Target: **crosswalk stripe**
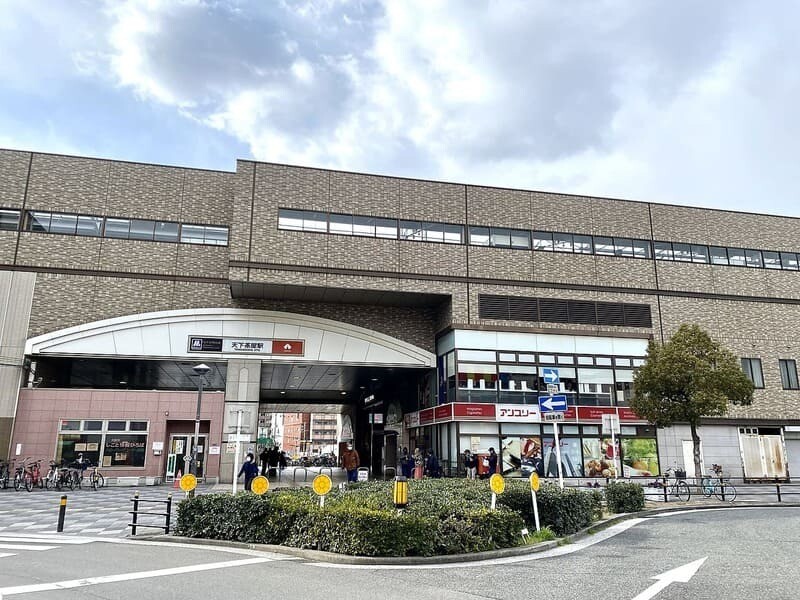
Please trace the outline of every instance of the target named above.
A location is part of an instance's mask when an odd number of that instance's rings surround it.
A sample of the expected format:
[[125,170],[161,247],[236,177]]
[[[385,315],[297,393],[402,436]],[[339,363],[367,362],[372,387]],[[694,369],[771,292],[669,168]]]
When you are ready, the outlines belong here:
[[92,540],[83,538],[74,539],[74,538],[43,537],[23,536],[10,536],[0,534],[0,543],[44,543],[64,545],[87,544],[92,542]]

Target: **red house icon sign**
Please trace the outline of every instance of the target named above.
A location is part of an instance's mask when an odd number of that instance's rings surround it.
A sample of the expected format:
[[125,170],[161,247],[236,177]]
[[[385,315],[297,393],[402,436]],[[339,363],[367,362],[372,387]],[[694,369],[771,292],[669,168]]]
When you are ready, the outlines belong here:
[[272,354],[304,355],[304,342],[301,340],[272,340]]

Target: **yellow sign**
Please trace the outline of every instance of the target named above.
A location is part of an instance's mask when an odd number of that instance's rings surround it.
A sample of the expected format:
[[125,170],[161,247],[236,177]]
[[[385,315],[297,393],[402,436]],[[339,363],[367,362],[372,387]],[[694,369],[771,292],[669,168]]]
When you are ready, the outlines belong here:
[[269,482],[267,478],[263,475],[259,475],[254,478],[251,483],[251,491],[258,495],[262,495],[268,491],[269,487]]
[[196,488],[197,484],[197,479],[195,475],[191,474],[185,474],[180,478],[179,485],[181,490],[188,493]]
[[329,493],[332,487],[332,482],[329,476],[321,474],[315,477],[312,482],[312,488],[314,492],[318,495],[323,496]]
[[503,493],[505,488],[505,482],[503,476],[495,472],[490,478],[490,487],[492,491],[497,494]]
[[531,488],[534,492],[538,492],[540,487],[540,483],[538,474],[536,473],[532,473],[530,477],[530,484]]

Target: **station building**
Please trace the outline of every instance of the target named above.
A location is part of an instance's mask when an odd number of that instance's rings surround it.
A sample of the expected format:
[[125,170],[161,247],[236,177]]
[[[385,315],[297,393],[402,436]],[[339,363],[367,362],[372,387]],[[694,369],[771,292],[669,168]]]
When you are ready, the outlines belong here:
[[[689,427],[654,428],[628,409],[634,370],[644,361],[648,339],[665,340],[683,323],[697,323],[737,355],[756,388],[753,404],[702,423],[703,461],[721,463],[732,476],[785,479],[800,472],[800,392],[795,361],[800,353],[800,219],[593,197],[406,179],[239,160],[234,173],[6,150],[0,153],[0,458],[74,459],[80,452],[120,482],[153,483],[174,474],[197,442],[201,476],[230,482],[237,438],[242,452],[259,451],[259,429],[273,412],[339,413],[343,440],[350,440],[376,475],[395,465],[399,447],[433,449],[453,474],[465,448],[482,455],[495,447],[507,475],[555,474],[553,427],[539,410],[539,396],[554,393],[567,399],[564,420],[559,424],[562,467],[569,477],[648,476],[669,467],[691,465]],[[191,368],[201,362],[212,368],[202,381],[199,441],[193,437],[200,383]],[[617,415],[621,424],[616,448],[600,425],[605,414]]]

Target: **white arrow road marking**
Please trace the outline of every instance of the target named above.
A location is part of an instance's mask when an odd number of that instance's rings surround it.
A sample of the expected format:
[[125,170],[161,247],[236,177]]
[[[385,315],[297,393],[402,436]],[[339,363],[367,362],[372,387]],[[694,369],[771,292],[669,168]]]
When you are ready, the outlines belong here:
[[57,582],[0,588],[0,598],[8,596],[38,592],[74,588],[102,584],[166,576],[249,565],[267,562],[272,562],[267,558],[252,558],[248,559],[211,563],[147,571],[94,577]]
[[671,584],[676,582],[687,583],[691,579],[708,557],[702,558],[653,577],[650,579],[655,579],[658,581],[632,599],[634,600],[649,600],[655,596]]

